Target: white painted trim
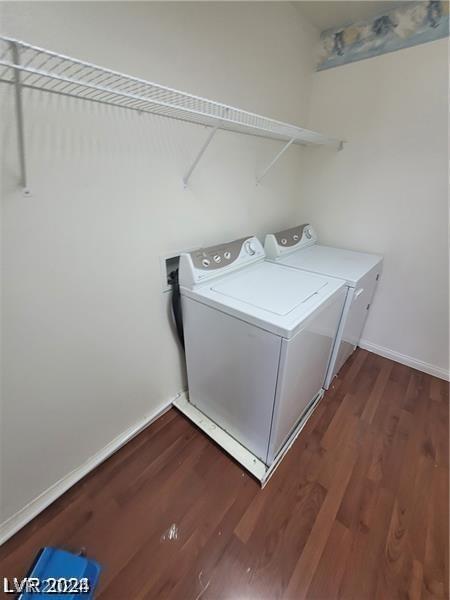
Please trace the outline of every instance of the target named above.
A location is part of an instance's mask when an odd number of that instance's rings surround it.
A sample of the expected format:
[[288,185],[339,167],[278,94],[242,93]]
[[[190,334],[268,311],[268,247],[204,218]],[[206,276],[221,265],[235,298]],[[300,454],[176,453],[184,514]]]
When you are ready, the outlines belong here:
[[[165,413],[172,406],[173,398],[162,403],[154,410],[137,423],[126,430],[78,467],[66,475],[43,492],[16,513],[0,524],[0,545],[12,536],[69,489],[143,430]],[[176,398],[182,396],[185,392],[178,394]]]
[[366,340],[361,339],[359,343],[359,347],[384,357],[413,368],[439,378],[449,381],[450,379],[450,372],[445,369],[420,360],[379,345],[374,344]]

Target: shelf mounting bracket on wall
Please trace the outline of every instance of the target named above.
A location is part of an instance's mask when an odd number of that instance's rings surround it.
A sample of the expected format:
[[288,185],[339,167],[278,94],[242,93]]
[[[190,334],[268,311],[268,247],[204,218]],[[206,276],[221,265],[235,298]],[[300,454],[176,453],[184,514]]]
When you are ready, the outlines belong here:
[[263,171],[257,179],[256,182],[257,186],[269,171],[281,157],[285,152],[291,145],[295,140],[295,138],[293,138],[288,141],[276,155]]
[[184,188],[187,188],[188,183],[191,176],[193,172],[200,160],[213,138],[220,126],[220,123],[217,123],[210,131],[207,138],[198,153],[192,164],[188,170],[183,178],[183,182]]
[[[15,100],[17,139],[19,156],[20,170],[20,180],[24,195],[28,197],[31,193],[27,185],[26,157],[25,152],[24,120],[23,115],[22,89],[21,78],[21,73],[19,69],[14,69],[14,76]],[[10,43],[12,59],[15,65],[20,66],[20,60],[18,47],[16,42],[12,41]]]

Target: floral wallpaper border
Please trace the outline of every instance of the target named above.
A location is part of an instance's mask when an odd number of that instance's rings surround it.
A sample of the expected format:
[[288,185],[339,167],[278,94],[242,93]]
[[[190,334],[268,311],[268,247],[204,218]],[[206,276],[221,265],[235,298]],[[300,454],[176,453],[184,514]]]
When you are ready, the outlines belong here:
[[370,20],[335,29],[325,31],[321,34],[319,59],[317,67],[318,71],[361,60],[415,45],[443,38],[449,36],[449,4],[447,0],[420,0],[387,12]]

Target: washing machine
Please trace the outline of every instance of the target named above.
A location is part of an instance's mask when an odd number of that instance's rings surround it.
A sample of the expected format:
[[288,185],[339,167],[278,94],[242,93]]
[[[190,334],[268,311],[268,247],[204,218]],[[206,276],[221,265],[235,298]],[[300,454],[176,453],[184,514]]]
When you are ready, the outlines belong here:
[[265,261],[265,251],[255,236],[180,255],[179,276],[189,394],[175,401],[175,405],[264,484],[293,442],[322,395],[322,386],[338,327],[346,294],[345,284],[338,279],[297,270]]
[[299,270],[339,278],[345,282],[347,292],[342,315],[323,388],[328,389],[334,377],[358,345],[381,274],[383,260],[382,256],[326,246],[319,244],[315,230],[310,224],[303,224],[298,226],[272,234],[268,234],[265,239],[265,252],[269,261]]

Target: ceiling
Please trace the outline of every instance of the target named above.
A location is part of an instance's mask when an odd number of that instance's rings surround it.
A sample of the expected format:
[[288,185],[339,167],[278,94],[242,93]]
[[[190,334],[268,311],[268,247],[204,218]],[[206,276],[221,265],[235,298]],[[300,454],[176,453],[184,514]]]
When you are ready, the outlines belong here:
[[398,7],[408,2],[408,0],[398,1],[379,0],[375,1],[368,0],[362,1],[356,0],[352,1],[342,0],[323,1],[321,0],[309,0],[307,1],[300,0],[292,2],[306,19],[321,31],[328,29],[342,26],[350,23],[367,19],[380,15],[384,12]]

